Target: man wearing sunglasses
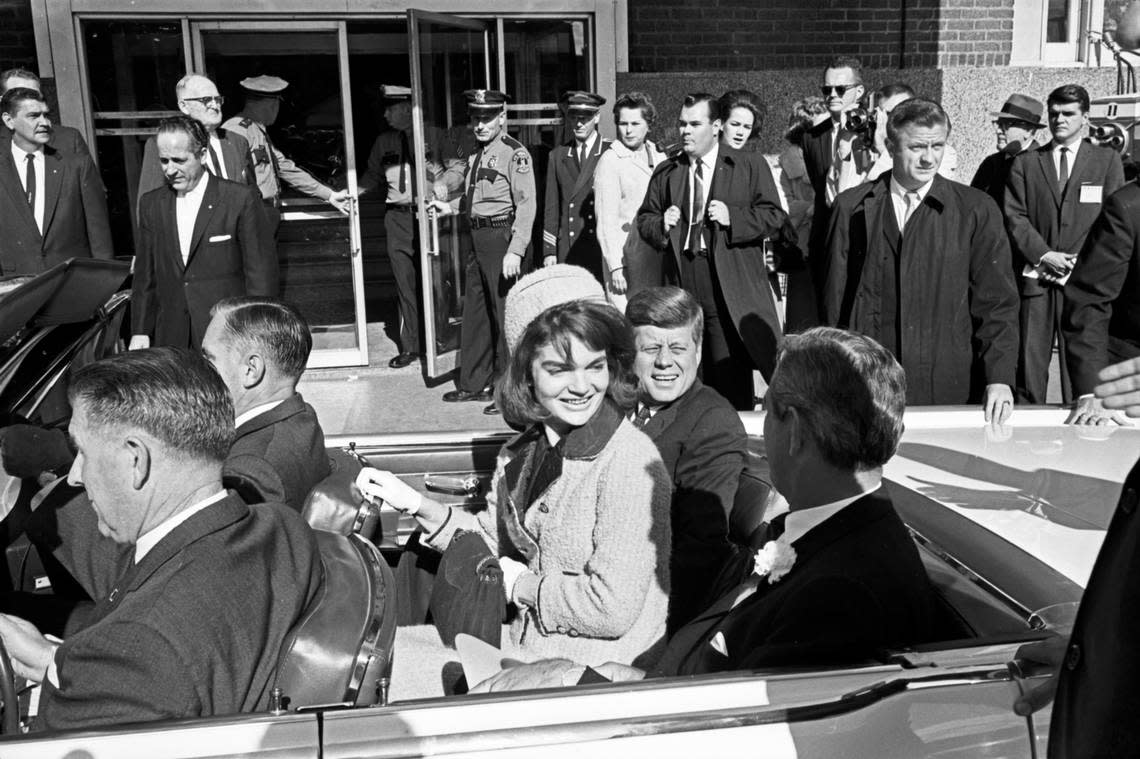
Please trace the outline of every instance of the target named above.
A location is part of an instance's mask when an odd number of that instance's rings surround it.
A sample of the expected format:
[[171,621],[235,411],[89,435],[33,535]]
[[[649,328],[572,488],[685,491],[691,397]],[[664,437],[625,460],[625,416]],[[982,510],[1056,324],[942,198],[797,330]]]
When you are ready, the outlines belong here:
[[802,143],[806,168],[815,193],[814,213],[809,241],[808,263],[819,304],[823,302],[823,285],[827,269],[825,256],[829,209],[840,191],[854,185],[851,178],[868,169],[873,157],[853,148],[855,135],[843,128],[846,114],[860,104],[865,91],[861,75],[861,63],[857,58],[837,57],[824,70],[821,91],[830,117],[804,132]]
[[[255,184],[255,177],[248,143],[242,135],[221,128],[224,99],[213,82],[201,74],[189,73],[176,84],[177,106],[182,113],[203,125],[209,138],[206,168],[217,177],[245,184]],[[136,199],[136,213],[139,201],[149,191],[162,187],[165,183],[163,170],[159,161],[156,139],[152,135],[145,145]]]

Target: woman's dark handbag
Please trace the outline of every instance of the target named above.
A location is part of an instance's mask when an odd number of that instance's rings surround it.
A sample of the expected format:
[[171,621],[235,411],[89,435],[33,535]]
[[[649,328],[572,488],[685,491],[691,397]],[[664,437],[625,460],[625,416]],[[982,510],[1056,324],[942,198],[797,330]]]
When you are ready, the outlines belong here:
[[497,557],[493,555],[480,534],[469,531],[458,531],[443,554],[433,588],[430,603],[431,616],[443,642],[452,647],[457,634],[466,633],[498,648],[501,644],[501,626],[505,618],[506,605],[503,588],[503,574]]

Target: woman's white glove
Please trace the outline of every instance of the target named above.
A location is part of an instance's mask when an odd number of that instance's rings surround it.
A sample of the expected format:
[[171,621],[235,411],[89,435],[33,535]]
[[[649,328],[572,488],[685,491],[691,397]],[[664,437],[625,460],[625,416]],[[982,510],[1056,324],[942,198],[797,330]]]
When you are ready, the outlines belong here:
[[504,594],[508,603],[517,603],[514,598],[514,593],[515,585],[520,577],[525,573],[529,571],[527,565],[518,561],[505,556],[500,556],[499,562],[503,575],[503,584]]
[[383,501],[398,511],[413,516],[420,510],[424,496],[390,472],[366,467],[357,475],[355,484],[364,497],[372,501]]

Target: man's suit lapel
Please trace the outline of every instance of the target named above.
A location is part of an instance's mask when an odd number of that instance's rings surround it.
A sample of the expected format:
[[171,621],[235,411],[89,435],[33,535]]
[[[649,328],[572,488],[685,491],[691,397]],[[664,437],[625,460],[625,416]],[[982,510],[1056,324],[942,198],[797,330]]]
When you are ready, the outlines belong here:
[[897,221],[893,224],[884,224],[885,214],[895,214],[890,199],[889,182],[878,182],[864,199],[864,210],[868,241],[880,239],[885,240],[893,253],[897,255],[899,240]]
[[1037,151],[1037,161],[1041,178],[1050,189],[1056,207],[1059,209],[1062,201],[1062,195],[1059,186],[1059,177],[1052,159],[1051,143],[1041,147]]
[[34,212],[27,200],[21,179],[14,162],[11,151],[11,144],[9,140],[0,140],[0,182],[8,193],[11,200],[11,205],[17,215],[39,235],[38,227],[35,222]]
[[[1086,174],[1091,174],[1093,169],[1094,157],[1091,144],[1083,144],[1073,158],[1069,177],[1065,191],[1065,198],[1070,197],[1071,193],[1078,192]],[[1079,197],[1073,196],[1075,202],[1079,202]]]
[[221,158],[228,178],[232,181],[242,182],[244,179],[241,175],[244,165],[244,156],[240,155],[237,147],[228,139],[226,131],[219,128],[217,132],[222,153]]
[[669,186],[669,197],[670,205],[676,205],[681,211],[680,221],[670,230],[669,237],[672,243],[672,248],[679,265],[684,241],[683,234],[689,220],[689,201],[687,197],[687,187],[689,167],[689,161],[686,154],[682,154],[676,160],[668,178]]
[[45,178],[44,214],[43,230],[45,236],[50,228],[54,217],[54,213],[60,197],[64,174],[66,170],[60,152],[46,145],[44,151],[45,164],[44,169]]
[[206,177],[207,184],[201,204],[195,221],[186,267],[188,268],[196,254],[206,230],[219,204],[219,180],[211,174],[207,172]]
[[182,274],[185,270],[185,263],[182,257],[177,223],[176,202],[176,192],[169,189],[158,206],[160,218],[160,229],[165,230],[166,242],[160,246],[161,251],[160,255],[172,255],[177,270]]
[[574,182],[572,191],[570,196],[575,199],[578,195],[588,184],[592,186],[593,173],[597,162],[605,146],[604,140],[598,135],[593,149],[588,153]]

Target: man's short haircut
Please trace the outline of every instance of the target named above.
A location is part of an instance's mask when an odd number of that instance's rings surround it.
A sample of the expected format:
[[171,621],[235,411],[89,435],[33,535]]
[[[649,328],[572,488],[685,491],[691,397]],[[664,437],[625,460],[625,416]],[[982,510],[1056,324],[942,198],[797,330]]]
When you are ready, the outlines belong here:
[[1066,84],[1055,89],[1050,93],[1047,99],[1047,109],[1054,104],[1078,104],[1082,113],[1087,113],[1090,107],[1090,97],[1088,91],[1082,86],[1075,84]]
[[212,317],[221,316],[224,320],[224,333],[229,343],[242,349],[253,347],[282,374],[295,380],[300,378],[304,371],[312,348],[312,338],[307,321],[294,306],[279,299],[263,296],[240,296],[222,299],[212,307],[210,313]]
[[626,316],[632,327],[652,326],[664,329],[672,329],[688,326],[692,328],[694,342],[700,345],[703,337],[704,320],[703,311],[699,303],[691,293],[678,287],[667,286],[642,289],[629,299],[626,309]]
[[503,414],[504,420],[516,427],[524,427],[549,418],[549,412],[535,399],[533,383],[533,363],[539,352],[545,345],[552,345],[564,359],[570,359],[571,337],[576,338],[592,350],[605,350],[610,379],[605,395],[624,411],[635,406],[637,395],[637,378],[633,372],[634,346],[632,332],[625,317],[612,305],[582,300],[575,300],[550,307],[529,323],[511,357],[506,372],[496,388],[496,401]]
[[917,94],[913,88],[908,84],[903,82],[895,82],[883,86],[876,92],[877,98],[881,101],[900,95],[905,95],[909,98],[914,98]]
[[833,69],[841,69],[846,68],[852,70],[855,84],[863,84],[862,71],[862,64],[860,59],[848,56],[838,56],[833,58],[825,68],[824,72]]
[[21,87],[17,87],[7,90],[0,98],[0,113],[5,113],[11,116],[15,117],[24,102],[33,101],[46,104],[44,97],[39,91],[28,88]]
[[7,83],[9,79],[16,78],[25,79],[35,81],[38,85],[42,87],[42,83],[40,77],[28,69],[16,67],[0,71],[0,96],[7,90]]
[[905,372],[890,352],[872,339],[860,334],[829,327],[819,327],[785,337],[765,400],[767,411],[784,420],[789,408],[795,408],[803,424],[801,429],[811,436],[824,459],[831,465],[844,470],[868,470],[883,466],[895,453],[903,431],[906,391]]
[[760,132],[763,122],[763,112],[758,96],[751,91],[743,89],[729,91],[723,94],[719,101],[719,108],[723,119],[728,119],[735,108],[744,108],[751,112],[754,118],[753,128],[750,137],[754,137]]
[[165,134],[185,134],[189,140],[189,149],[192,154],[201,154],[208,147],[208,137],[205,127],[196,120],[184,115],[180,115],[167,118],[160,122],[155,137]]
[[84,366],[72,376],[67,396],[73,408],[82,407],[89,425],[98,428],[125,427],[139,430],[157,439],[172,450],[201,461],[222,462],[228,454],[234,435],[234,407],[229,393],[220,376],[202,355],[189,350],[162,347],[121,353]]
[[720,109],[719,100],[709,93],[701,92],[687,94],[683,101],[683,108],[691,108],[703,102],[707,104],[710,123],[717,120],[723,121],[724,115]]
[[911,125],[928,128],[939,126],[945,126],[948,136],[951,129],[950,118],[939,104],[930,100],[919,98],[912,98],[901,103],[893,109],[887,120],[887,140],[897,145],[898,134],[902,129]]
[[815,124],[815,117],[828,113],[827,105],[821,96],[809,96],[794,103],[788,119],[788,127],[784,134],[786,140],[794,145],[800,145],[803,134]]
[[613,108],[613,113],[616,125],[621,109],[639,109],[647,125],[652,126],[657,117],[657,110],[647,94],[637,91],[631,91],[620,95],[615,102]]
[[176,96],[179,100],[183,99],[185,91],[192,80],[199,78],[209,81],[209,77],[197,72],[189,72],[176,83],[175,91]]

